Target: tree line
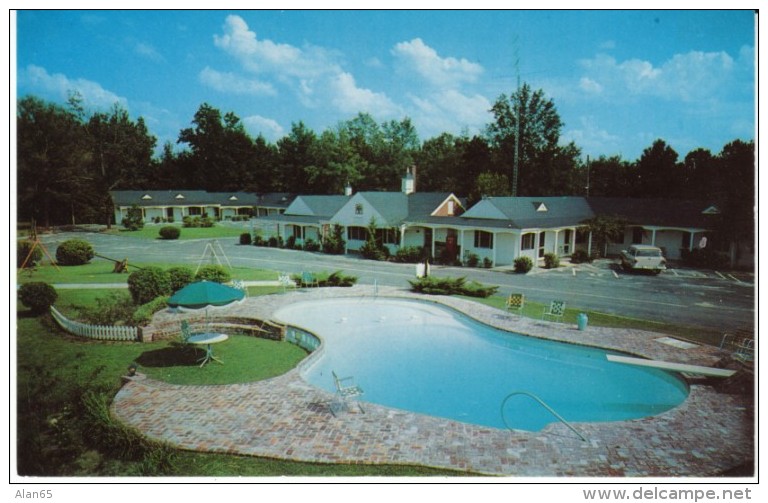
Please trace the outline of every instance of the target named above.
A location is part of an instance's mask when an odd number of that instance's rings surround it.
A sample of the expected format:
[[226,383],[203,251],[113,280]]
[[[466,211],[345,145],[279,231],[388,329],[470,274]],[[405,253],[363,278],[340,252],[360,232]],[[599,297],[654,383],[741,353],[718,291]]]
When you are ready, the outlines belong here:
[[317,133],[300,121],[292,124],[291,131],[274,143],[248,134],[240,118],[232,111],[224,113],[206,102],[200,105],[189,126],[178,133],[177,145],[167,142],[155,156],[157,141],[141,117],[135,120],[117,103],[107,112],[85,113],[81,98],[74,92],[65,106],[28,96],[19,99],[17,116],[18,166],[18,213],[21,220],[35,219],[41,225],[109,222],[113,214],[109,190],[193,189],[218,192],[241,191],[260,193],[341,194],[347,184],[358,190],[399,191],[401,178],[410,166],[418,167],[417,186],[418,191],[447,191],[475,201],[484,196],[580,196],[694,199],[717,205],[729,218],[722,231],[751,239],[754,222],[754,141],[733,140],[718,153],[699,148],[682,157],[662,139],[655,140],[634,162],[611,155],[585,161],[576,143],[559,144],[563,123],[552,100],[526,84],[512,94],[499,96],[491,109],[492,120],[479,135],[443,133],[422,142],[410,118],[379,123],[366,112]]

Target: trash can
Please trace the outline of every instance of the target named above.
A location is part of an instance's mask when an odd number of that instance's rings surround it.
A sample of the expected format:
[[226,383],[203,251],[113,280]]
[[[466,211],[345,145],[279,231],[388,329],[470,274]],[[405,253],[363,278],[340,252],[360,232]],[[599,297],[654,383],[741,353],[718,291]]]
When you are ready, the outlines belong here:
[[588,318],[586,314],[584,313],[580,313],[577,317],[577,324],[578,330],[582,331],[586,329],[588,322]]

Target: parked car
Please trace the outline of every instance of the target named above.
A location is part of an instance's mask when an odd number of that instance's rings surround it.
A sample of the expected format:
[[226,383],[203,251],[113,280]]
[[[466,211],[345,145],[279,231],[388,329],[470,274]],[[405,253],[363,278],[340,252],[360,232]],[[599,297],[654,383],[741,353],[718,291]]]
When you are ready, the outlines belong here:
[[648,245],[632,245],[627,249],[622,251],[620,257],[623,269],[628,270],[638,270],[649,271],[658,275],[661,271],[666,269],[666,261],[660,248]]

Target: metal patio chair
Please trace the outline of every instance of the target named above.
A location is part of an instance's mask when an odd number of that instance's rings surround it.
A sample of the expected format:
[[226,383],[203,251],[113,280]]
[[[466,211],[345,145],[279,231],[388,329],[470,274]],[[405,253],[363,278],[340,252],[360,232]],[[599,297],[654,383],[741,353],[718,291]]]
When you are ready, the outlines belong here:
[[349,410],[349,401],[354,400],[362,414],[364,411],[358,399],[365,392],[357,385],[356,385],[352,376],[340,378],[333,370],[332,372],[336,392],[331,403],[331,411],[335,416],[338,411]]

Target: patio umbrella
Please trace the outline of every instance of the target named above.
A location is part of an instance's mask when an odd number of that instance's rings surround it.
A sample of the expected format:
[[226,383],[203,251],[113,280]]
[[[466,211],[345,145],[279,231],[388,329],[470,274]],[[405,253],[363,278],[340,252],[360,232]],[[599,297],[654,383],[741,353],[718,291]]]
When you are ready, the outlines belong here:
[[211,306],[223,306],[243,299],[245,295],[243,291],[238,289],[210,281],[201,281],[187,285],[173,294],[168,301],[168,305],[171,307],[194,309],[200,309],[207,308]]

